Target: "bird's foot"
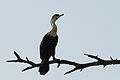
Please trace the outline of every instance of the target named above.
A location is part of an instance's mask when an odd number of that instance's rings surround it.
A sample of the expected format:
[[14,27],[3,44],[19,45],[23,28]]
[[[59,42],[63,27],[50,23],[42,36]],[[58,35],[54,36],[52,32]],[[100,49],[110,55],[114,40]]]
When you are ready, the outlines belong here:
[[53,57],[53,61],[56,61],[58,64],[57,68],[61,67],[60,66],[60,59],[54,58]]

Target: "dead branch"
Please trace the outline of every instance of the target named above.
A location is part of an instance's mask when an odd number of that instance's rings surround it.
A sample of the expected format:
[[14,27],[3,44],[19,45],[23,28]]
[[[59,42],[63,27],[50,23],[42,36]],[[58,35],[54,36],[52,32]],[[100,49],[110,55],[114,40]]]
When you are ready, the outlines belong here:
[[[110,56],[110,60],[105,60],[100,58],[100,57],[92,55],[87,54],[83,54],[86,56],[93,59],[98,60],[93,62],[81,64],[74,62],[66,60],[62,60],[58,61],[59,60],[52,61],[54,60],[50,61],[49,60],[49,64],[59,63],[58,64],[59,67],[61,63],[62,64],[72,65],[75,67],[71,70],[64,73],[67,74],[68,74],[77,70],[80,70],[81,71],[86,68],[94,66],[98,66],[103,65],[103,67],[107,66],[108,65],[116,64],[120,64],[120,60],[114,59],[111,57]],[[29,64],[31,66],[29,66],[22,70],[23,71],[25,71],[36,67],[40,67],[41,63],[37,63],[37,64],[32,61],[31,61],[26,57],[25,61],[24,59],[22,59],[14,50],[14,55],[15,55],[17,59],[15,60],[9,60],[6,62],[16,62]]]

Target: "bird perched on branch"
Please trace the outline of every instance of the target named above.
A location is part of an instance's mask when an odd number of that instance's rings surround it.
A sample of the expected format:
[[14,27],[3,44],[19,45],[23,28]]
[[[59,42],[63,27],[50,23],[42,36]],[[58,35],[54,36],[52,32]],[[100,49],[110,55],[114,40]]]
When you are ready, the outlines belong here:
[[40,51],[41,65],[39,69],[39,71],[41,75],[45,75],[49,70],[49,65],[48,61],[49,63],[49,59],[52,55],[54,61],[56,59],[55,56],[55,48],[57,44],[58,40],[57,29],[57,25],[55,24],[56,20],[57,20],[62,16],[65,14],[60,14],[62,15],[58,14],[54,14],[51,19],[50,24],[51,22],[52,29],[48,32],[46,33],[42,40],[40,44]]

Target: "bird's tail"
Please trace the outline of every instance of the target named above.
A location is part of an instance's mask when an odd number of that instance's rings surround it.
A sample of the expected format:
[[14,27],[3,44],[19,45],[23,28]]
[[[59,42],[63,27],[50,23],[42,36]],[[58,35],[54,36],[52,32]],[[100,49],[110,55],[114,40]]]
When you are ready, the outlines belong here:
[[41,64],[39,68],[39,71],[41,75],[45,75],[49,70],[49,65],[48,60],[42,60]]

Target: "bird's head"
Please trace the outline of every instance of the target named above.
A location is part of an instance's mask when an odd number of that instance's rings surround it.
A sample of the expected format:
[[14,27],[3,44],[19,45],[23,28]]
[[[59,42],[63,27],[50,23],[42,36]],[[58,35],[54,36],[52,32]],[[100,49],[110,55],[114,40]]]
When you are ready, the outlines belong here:
[[56,20],[60,18],[60,17],[64,15],[65,14],[54,14],[51,19],[51,22],[54,23],[55,23]]

